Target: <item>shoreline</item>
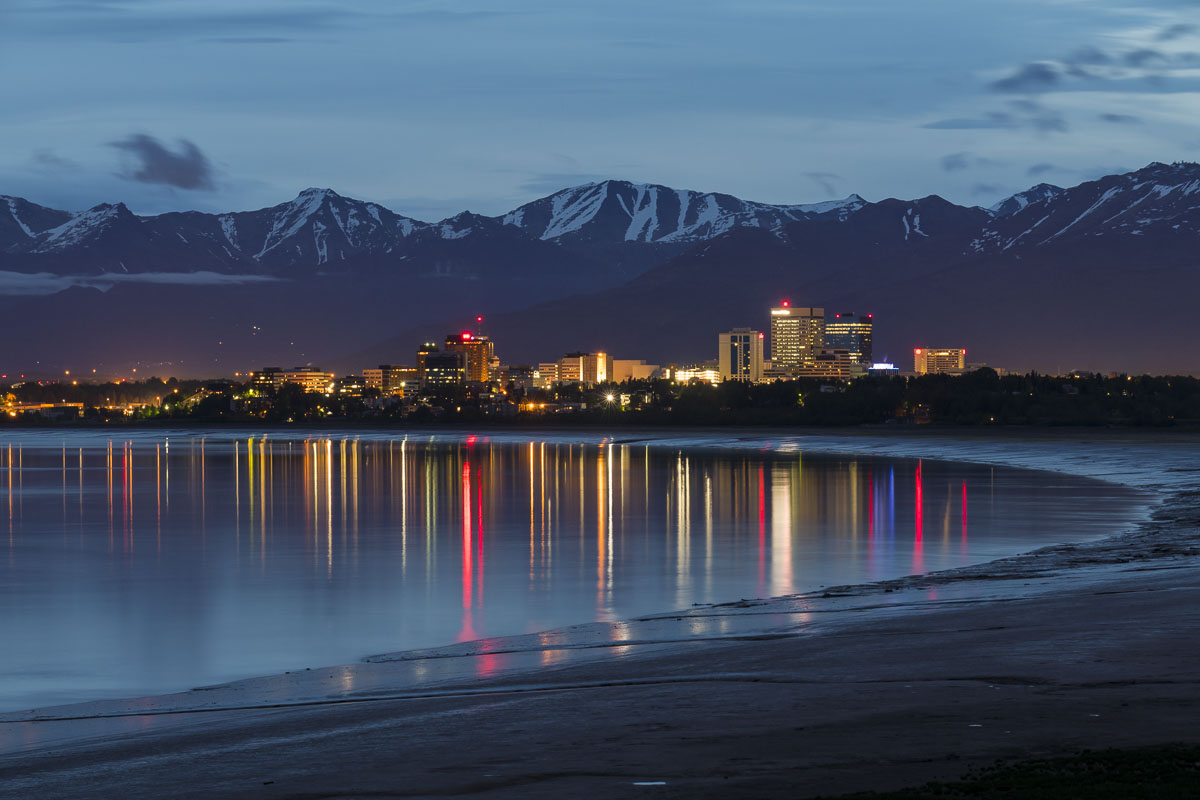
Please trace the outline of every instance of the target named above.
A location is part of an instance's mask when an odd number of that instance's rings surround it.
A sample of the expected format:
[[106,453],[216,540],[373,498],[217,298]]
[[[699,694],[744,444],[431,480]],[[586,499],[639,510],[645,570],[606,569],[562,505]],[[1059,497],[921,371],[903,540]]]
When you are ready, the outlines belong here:
[[[1156,561],[1152,584],[1179,579],[1200,559],[1194,520],[1200,510],[1200,466],[1200,440],[1196,436],[1152,437],[1118,434],[1129,441],[1076,442],[1068,460],[1047,450],[1063,446],[1062,437],[1027,440],[943,436],[915,439],[872,432],[855,435],[792,435],[790,443],[811,452],[978,462],[1044,470],[1052,460],[1056,470],[1119,483],[1153,494],[1146,519],[1130,530],[1087,542],[1056,544],[1028,553],[938,573],[826,589],[822,592],[759,600],[743,600],[645,616],[618,623],[591,623],[561,630],[367,658],[357,664],[299,672],[299,677],[268,676],[176,695],[85,704],[91,711],[35,722],[31,711],[0,715],[0,728],[39,726],[48,734],[42,745],[77,753],[97,747],[96,737],[129,737],[123,747],[136,748],[139,741],[169,741],[188,736],[191,725],[181,717],[204,716],[204,727],[237,731],[245,718],[265,715],[374,714],[376,707],[435,703],[466,704],[497,698],[534,698],[552,694],[623,690],[634,693],[653,687],[678,694],[714,683],[740,683],[746,674],[759,673],[758,684],[771,672],[752,659],[750,673],[684,669],[672,676],[636,673],[681,660],[716,657],[759,647],[787,647],[857,636],[863,627],[899,625],[956,614],[994,614],[1006,605],[1056,603],[1102,587],[1125,586],[1130,579],[1125,564]],[[404,674],[415,675],[427,660],[464,667],[425,685],[425,690],[394,691]],[[622,631],[605,645],[570,640],[594,625]],[[27,750],[0,756],[0,779],[13,769],[20,771],[22,758],[42,760]],[[748,447],[763,443],[762,436],[737,436],[709,447]],[[146,722],[151,713],[170,724],[128,727],[119,720]],[[660,440],[660,446],[697,445],[688,436]],[[486,675],[476,669],[484,661],[493,661]]]

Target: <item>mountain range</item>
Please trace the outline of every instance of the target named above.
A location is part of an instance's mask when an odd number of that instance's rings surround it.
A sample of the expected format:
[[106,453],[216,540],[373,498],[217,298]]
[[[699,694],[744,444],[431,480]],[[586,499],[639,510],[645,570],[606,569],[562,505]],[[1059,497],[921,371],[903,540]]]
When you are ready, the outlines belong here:
[[911,346],[966,346],[970,358],[1014,368],[1200,372],[1193,299],[1200,293],[1200,165],[1153,163],[1140,170],[1063,188],[1042,183],[988,208],[958,206],[938,197],[870,202],[859,196],[815,204],[771,205],[720,195],[612,180],[568,188],[493,218],[465,212],[438,222],[424,222],[324,189],[306,189],[290,202],[257,211],[137,216],[119,202],[71,213],[0,195],[0,341],[23,343],[0,351],[0,372],[52,373],[62,368],[189,374],[221,374],[270,364],[316,363],[340,371],[409,360],[418,342],[438,338],[481,315],[503,361],[544,361],[572,349],[593,349],[663,363],[713,358],[717,332],[733,326],[765,327],[767,307],[786,296],[796,304],[876,314],[876,355],[889,355],[904,367]]

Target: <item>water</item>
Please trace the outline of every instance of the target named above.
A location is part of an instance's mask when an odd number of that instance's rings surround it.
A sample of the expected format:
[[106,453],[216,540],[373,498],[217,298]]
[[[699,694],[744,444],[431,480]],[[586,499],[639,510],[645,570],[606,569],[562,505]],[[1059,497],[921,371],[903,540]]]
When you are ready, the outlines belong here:
[[603,439],[369,435],[255,436],[135,433],[133,439],[108,439],[103,433],[28,433],[0,444],[0,710],[173,691],[237,678],[349,662],[367,655],[626,617],[707,603],[776,595],[960,566],[1055,542],[1104,534],[1132,519],[1131,493],[1103,484],[1059,475],[937,462],[734,450],[662,448]]

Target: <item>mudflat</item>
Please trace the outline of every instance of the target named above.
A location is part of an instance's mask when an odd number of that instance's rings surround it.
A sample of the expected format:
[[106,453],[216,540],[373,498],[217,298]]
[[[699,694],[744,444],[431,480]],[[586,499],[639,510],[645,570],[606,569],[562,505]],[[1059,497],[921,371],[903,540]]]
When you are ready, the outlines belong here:
[[[1200,741],[1200,454],[1200,440],[1158,435],[975,442],[961,437],[826,437],[801,443],[814,449],[962,458],[1093,474],[1154,493],[1153,513],[1145,523],[1120,535],[1085,544],[1068,544],[961,570],[772,600],[740,601],[629,621],[624,637],[520,637],[425,653],[395,654],[356,665],[280,678],[251,681],[166,697],[0,715],[0,797],[576,797],[806,797],[947,780],[993,760],[1056,755],[1080,749]],[[407,681],[413,670],[442,670],[444,679],[417,686]]]

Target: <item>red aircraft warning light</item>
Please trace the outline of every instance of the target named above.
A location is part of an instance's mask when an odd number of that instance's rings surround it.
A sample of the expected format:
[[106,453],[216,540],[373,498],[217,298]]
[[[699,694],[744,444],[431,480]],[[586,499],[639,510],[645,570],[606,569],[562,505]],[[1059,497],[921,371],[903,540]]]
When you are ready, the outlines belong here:
[[789,307],[790,303],[788,300],[783,300],[781,304],[783,308],[784,307]]
[[461,335],[461,339],[464,341],[468,341],[472,339],[472,333],[465,331]]
[[915,355],[919,355],[923,352],[921,348],[917,348],[913,350]]

